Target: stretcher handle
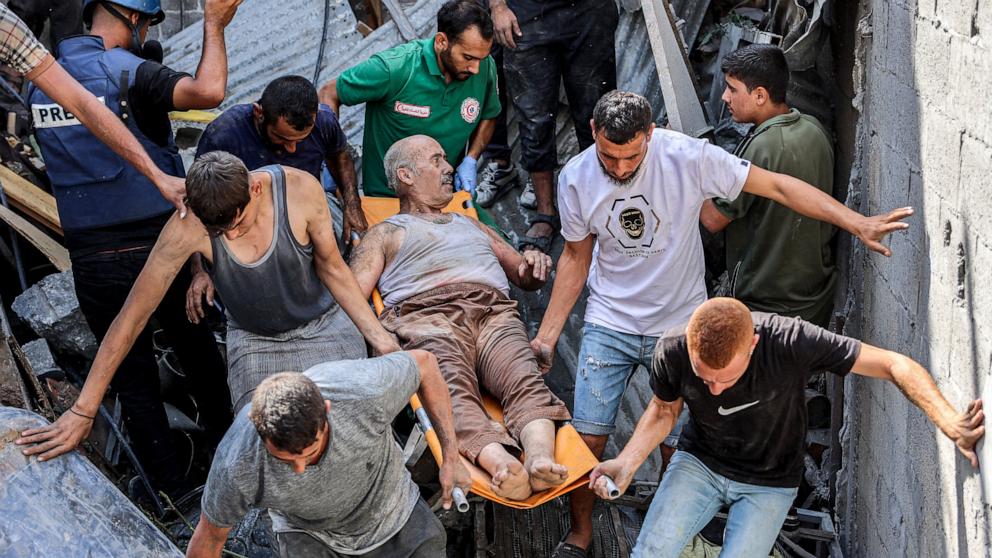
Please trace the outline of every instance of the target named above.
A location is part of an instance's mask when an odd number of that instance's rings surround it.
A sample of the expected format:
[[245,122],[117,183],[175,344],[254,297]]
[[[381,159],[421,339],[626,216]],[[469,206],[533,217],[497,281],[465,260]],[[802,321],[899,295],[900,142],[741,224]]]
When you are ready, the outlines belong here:
[[601,475],[601,478],[605,481],[609,498],[614,499],[618,498],[621,494],[617,486],[614,481],[610,476],[606,475]]
[[[422,405],[418,395],[414,394],[410,399],[410,403],[415,413],[419,425],[424,434],[426,440],[435,460],[438,464],[443,463],[443,456],[439,440],[428,415]],[[469,510],[469,505],[463,490],[459,486],[452,489],[452,495],[457,511],[464,513]]]

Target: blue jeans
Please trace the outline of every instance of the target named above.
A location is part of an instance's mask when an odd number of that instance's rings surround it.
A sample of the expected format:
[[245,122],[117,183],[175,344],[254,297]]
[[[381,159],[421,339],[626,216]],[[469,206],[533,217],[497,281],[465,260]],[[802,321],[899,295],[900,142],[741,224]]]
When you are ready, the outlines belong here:
[[798,489],[762,486],[733,481],[712,471],[689,452],[676,451],[647,513],[631,558],[653,558],[678,557],[685,546],[714,516],[723,505],[730,505],[721,556],[738,557],[768,557]]
[[615,419],[627,385],[639,364],[650,370],[652,357],[657,338],[620,332],[587,321],[583,328],[583,334],[578,357],[578,368],[576,376],[573,425],[579,433],[593,435],[611,435],[615,429]]

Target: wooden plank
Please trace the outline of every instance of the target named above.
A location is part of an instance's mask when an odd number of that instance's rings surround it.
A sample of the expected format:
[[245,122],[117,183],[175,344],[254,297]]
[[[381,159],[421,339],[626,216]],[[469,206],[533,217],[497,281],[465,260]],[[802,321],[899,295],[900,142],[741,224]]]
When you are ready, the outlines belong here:
[[356,31],[364,37],[366,37],[374,31],[371,27],[368,26],[365,22],[359,21],[356,25]]
[[372,13],[373,19],[371,27],[374,29],[379,27],[383,24],[381,0],[366,0],[366,3],[369,7]]
[[0,182],[11,205],[24,212],[58,234],[63,234],[55,200],[53,196],[17,174],[0,163]]
[[60,272],[70,269],[70,262],[67,250],[56,241],[25,219],[8,208],[0,206],[0,220],[5,222],[30,242],[46,256]]
[[173,111],[169,113],[170,120],[175,121],[208,124],[217,118],[221,113],[202,110],[188,110],[186,111]]

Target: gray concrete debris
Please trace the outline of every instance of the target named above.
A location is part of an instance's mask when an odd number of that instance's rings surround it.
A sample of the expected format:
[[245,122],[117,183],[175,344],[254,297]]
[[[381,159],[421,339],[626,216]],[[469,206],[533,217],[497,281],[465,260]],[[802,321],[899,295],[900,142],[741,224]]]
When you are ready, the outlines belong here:
[[97,343],[82,314],[75,293],[71,270],[47,276],[14,299],[12,308],[16,314],[30,326],[35,333],[47,340],[56,351],[70,353],[90,358],[95,356]]
[[712,129],[708,124],[698,97],[694,81],[691,74],[686,51],[681,38],[677,33],[672,14],[667,1],[647,3],[642,10],[652,49],[671,128],[694,137],[701,137]]
[[23,352],[36,376],[42,379],[50,378],[60,380],[64,377],[63,371],[59,368],[55,362],[47,341],[43,338],[32,341],[21,346]]
[[702,23],[710,4],[710,0],[672,0],[670,3],[673,11],[679,18],[680,27],[684,43],[689,51],[692,51],[694,45],[699,33]]

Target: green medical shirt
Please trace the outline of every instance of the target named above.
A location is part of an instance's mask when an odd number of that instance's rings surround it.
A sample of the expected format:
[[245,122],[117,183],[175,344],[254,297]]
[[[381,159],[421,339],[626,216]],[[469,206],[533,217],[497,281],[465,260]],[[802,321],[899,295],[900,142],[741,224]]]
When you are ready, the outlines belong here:
[[342,73],[337,81],[337,93],[343,105],[366,104],[362,159],[363,187],[366,196],[395,197],[395,193],[387,184],[383,163],[384,154],[392,144],[401,139],[418,134],[428,135],[440,143],[452,165],[457,166],[464,156],[469,138],[481,121],[497,117],[501,110],[497,87],[496,69],[492,58],[487,56],[480,64],[479,73],[464,81],[455,80],[446,84],[434,51],[434,37],[409,42],[379,53]]
[[[835,280],[835,269],[831,243],[833,226],[803,216],[771,200],[745,193],[734,200],[714,200],[717,208],[732,221],[726,228],[726,261],[731,280],[732,295],[754,310],[799,317],[818,325],[827,326],[830,318]],[[832,195],[834,159],[832,139],[816,119],[792,109],[789,113],[772,118],[753,129],[737,148],[735,154],[764,169],[799,178]]]

